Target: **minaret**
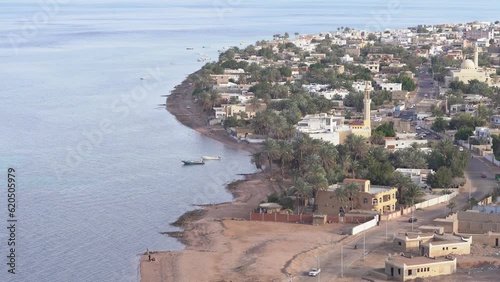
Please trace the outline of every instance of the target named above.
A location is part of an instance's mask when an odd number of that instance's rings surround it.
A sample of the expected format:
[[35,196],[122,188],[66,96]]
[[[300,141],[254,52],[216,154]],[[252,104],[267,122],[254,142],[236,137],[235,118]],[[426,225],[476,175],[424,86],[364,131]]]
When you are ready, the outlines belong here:
[[371,82],[367,81],[365,83],[365,87],[364,106],[364,127],[367,128],[371,128],[371,118],[370,113],[371,109],[370,108],[371,104],[370,93],[370,83]]
[[478,47],[477,43],[475,43],[474,54],[474,60],[475,68],[476,70],[480,69],[478,67]]

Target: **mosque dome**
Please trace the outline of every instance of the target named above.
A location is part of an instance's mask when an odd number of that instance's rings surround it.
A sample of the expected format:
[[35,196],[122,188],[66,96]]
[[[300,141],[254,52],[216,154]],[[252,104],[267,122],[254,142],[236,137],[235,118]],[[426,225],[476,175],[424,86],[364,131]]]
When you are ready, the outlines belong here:
[[463,61],[461,65],[461,69],[475,69],[475,65],[473,61],[469,59],[467,59]]

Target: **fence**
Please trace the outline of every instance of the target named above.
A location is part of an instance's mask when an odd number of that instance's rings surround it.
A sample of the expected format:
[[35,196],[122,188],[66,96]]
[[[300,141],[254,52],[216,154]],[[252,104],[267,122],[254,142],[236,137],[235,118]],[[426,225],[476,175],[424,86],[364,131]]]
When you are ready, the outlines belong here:
[[416,204],[415,203],[415,207],[416,209],[421,208],[425,208],[436,205],[441,203],[446,202],[452,199],[458,195],[458,192],[454,192],[449,194],[448,194],[435,198]]
[[373,219],[362,224],[356,226],[352,228],[351,233],[351,235],[355,235],[359,233],[369,229],[370,228],[377,226],[378,221],[379,217],[378,215],[375,215]]
[[486,154],[484,157],[490,162],[496,165],[496,166],[500,166],[500,161],[496,160],[496,159],[493,154]]
[[[279,222],[293,223],[312,224],[313,222],[313,213],[295,215],[285,214],[276,214],[256,213],[250,212],[250,221],[256,221]],[[372,218],[372,216],[353,216],[347,215],[343,217],[339,216],[327,216],[326,222],[330,223],[362,223]]]
[[441,203],[446,202],[452,199],[458,195],[458,192],[453,192],[453,193],[440,196],[420,203],[414,205],[414,207],[411,207],[390,213],[384,214],[380,216],[381,221],[389,220],[397,218],[411,213],[413,209],[417,209],[421,208],[421,209],[436,205]]

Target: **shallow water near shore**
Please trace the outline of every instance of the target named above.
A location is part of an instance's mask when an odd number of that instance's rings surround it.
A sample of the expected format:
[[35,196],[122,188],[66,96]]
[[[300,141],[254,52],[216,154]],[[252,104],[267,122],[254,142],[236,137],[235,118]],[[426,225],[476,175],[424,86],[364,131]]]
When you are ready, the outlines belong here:
[[[196,61],[201,55],[216,59],[218,50],[231,45],[242,46],[261,39],[271,39],[274,33],[309,33],[333,30],[340,26],[390,28],[417,24],[468,21],[476,19],[494,20],[500,8],[496,7],[483,11],[479,8],[491,2],[477,1],[473,5],[465,1],[424,1],[408,4],[402,2],[399,10],[389,10],[387,1],[367,1],[357,0],[342,4],[325,1],[274,1],[268,4],[257,1],[194,1],[184,5],[182,1],[69,1],[59,1],[57,6],[46,6],[43,1],[3,1],[0,5],[0,69],[0,168],[2,178],[8,167],[16,168],[17,185],[17,274],[9,275],[6,271],[7,246],[0,247],[0,281],[138,281],[138,255],[146,250],[177,250],[183,247],[178,241],[159,233],[179,230],[168,225],[195,205],[230,201],[232,198],[223,185],[240,178],[237,174],[255,172],[248,153],[229,148],[181,125],[175,118],[157,105],[165,103],[165,94],[203,64]],[[202,155],[222,156],[222,161],[209,161],[203,166],[182,166],[181,159],[196,159]],[[0,192],[0,222],[6,222],[6,197]],[[30,27],[40,14],[48,19]],[[7,234],[3,230],[0,234],[0,242],[6,242]]]

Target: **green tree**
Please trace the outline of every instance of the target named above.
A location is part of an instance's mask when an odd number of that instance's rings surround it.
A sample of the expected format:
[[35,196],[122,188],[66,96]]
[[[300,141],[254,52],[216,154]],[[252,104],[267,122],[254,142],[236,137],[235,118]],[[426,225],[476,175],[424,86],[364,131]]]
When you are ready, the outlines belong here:
[[267,140],[263,142],[263,147],[261,153],[267,158],[269,166],[269,174],[272,179],[273,176],[272,164],[274,160],[276,160],[279,156],[279,147],[277,143],[277,142],[272,139],[267,139]]
[[454,200],[450,200],[448,204],[447,203],[447,208],[451,209],[450,210],[451,215],[452,214],[454,209],[458,206],[457,205],[455,201]]
[[383,136],[386,137],[395,137],[396,135],[396,133],[393,127],[393,124],[391,123],[384,123],[380,125],[374,130],[374,133],[378,133]]
[[468,140],[470,136],[474,135],[473,130],[472,128],[466,127],[462,127],[458,129],[458,130],[455,134],[455,140]]
[[496,159],[500,159],[500,135],[492,135],[492,149],[494,153],[494,155]]
[[405,189],[403,194],[404,202],[407,204],[411,203],[412,204],[423,202],[425,197],[425,193],[422,188],[417,185],[413,183],[410,185]]
[[[296,178],[293,183],[293,187],[292,189],[297,200],[297,214],[303,213],[302,212],[300,208],[301,206],[305,206],[308,201],[308,199],[312,197],[312,187],[302,178]],[[301,203],[304,203],[304,205],[301,205]]]
[[442,116],[438,116],[433,123],[431,127],[431,129],[437,132],[444,132],[447,128],[448,124],[447,123],[443,118]]
[[404,201],[404,197],[406,189],[412,185],[413,185],[413,183],[410,177],[404,175],[400,172],[396,170],[393,174],[393,180],[392,182],[394,186],[398,189],[397,198],[398,201],[401,205],[405,203]]
[[416,85],[414,80],[411,78],[407,76],[401,76],[403,77],[398,77],[393,79],[392,82],[397,83],[401,83],[402,85],[402,89],[408,91],[413,91],[416,89]]
[[293,147],[288,141],[282,140],[278,142],[278,154],[280,162],[281,172],[282,177],[284,177],[286,164],[291,161],[292,161],[294,157],[293,152]]
[[427,182],[431,187],[436,188],[449,188],[452,183],[452,173],[450,168],[443,166],[442,166],[433,174],[429,174],[427,178]]
[[354,207],[354,200],[359,198],[361,194],[361,188],[359,184],[354,182],[347,182],[343,187],[343,188],[348,196],[349,196],[349,200],[351,204],[351,211]]

